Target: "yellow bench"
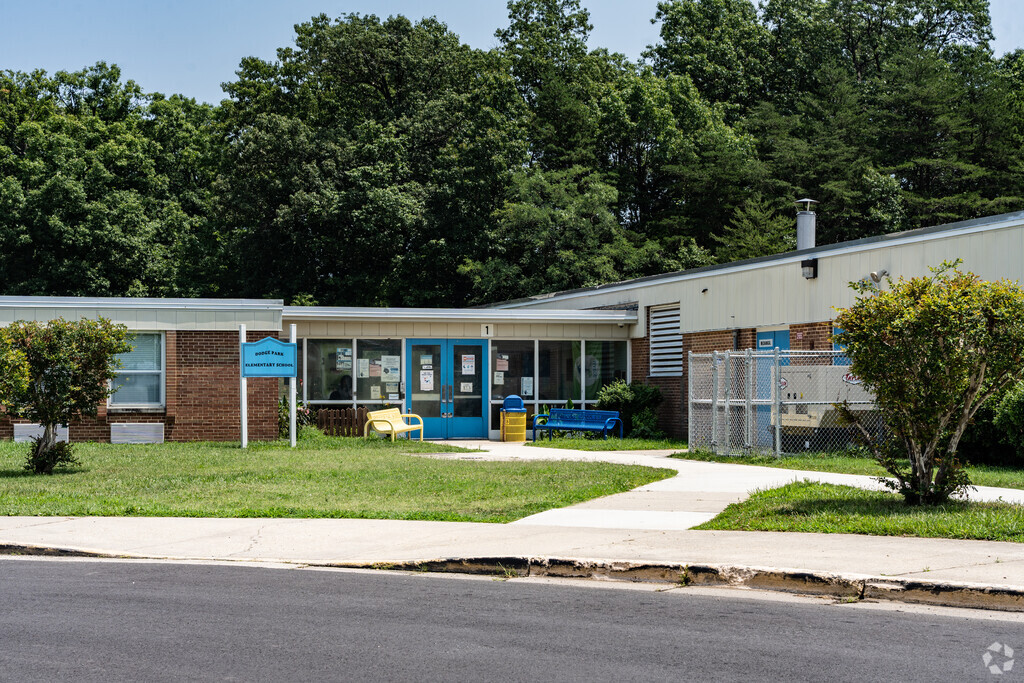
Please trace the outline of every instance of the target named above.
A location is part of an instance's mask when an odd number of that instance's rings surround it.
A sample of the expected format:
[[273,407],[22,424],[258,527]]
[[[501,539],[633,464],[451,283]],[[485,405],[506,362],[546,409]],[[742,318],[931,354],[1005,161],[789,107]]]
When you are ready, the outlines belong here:
[[[398,434],[419,430],[420,436],[419,440],[423,441],[423,422],[420,416],[413,414],[401,414],[399,408],[392,408],[367,413],[368,420],[364,428],[364,438],[368,437],[368,433],[371,426],[375,431],[385,434],[390,433],[392,442]],[[402,418],[414,418],[419,421],[419,425],[409,425]]]

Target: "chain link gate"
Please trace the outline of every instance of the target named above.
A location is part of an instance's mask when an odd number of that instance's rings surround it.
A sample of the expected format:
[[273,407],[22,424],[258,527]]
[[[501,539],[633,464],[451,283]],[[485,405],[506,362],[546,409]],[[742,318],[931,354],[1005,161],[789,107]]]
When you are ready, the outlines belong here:
[[839,452],[856,447],[859,442],[857,429],[844,419],[841,408],[844,404],[864,427],[875,434],[883,427],[873,397],[849,370],[849,359],[841,351],[747,351],[723,351],[704,354],[689,352],[688,357],[688,437],[690,450],[707,450],[721,455],[780,454],[804,451]]

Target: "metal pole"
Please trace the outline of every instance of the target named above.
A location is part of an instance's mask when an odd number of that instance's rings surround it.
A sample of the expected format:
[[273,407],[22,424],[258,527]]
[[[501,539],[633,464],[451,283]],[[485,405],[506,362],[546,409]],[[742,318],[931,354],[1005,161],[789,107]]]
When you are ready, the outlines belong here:
[[[290,447],[295,448],[297,444],[296,432],[297,410],[296,392],[297,372],[295,377],[290,378],[289,384],[290,406]],[[294,345],[297,343],[297,337],[296,324],[290,324],[290,343]]]
[[775,402],[775,454],[776,458],[781,458],[781,377],[780,350],[777,345],[774,350],[773,387]]
[[693,418],[693,365],[692,361],[693,355],[693,350],[688,350],[687,383],[687,398],[688,402],[687,409],[687,428],[688,447],[692,448],[694,443]]
[[712,399],[711,406],[712,410],[711,431],[712,429],[711,438],[712,451],[718,455],[718,450],[717,446],[718,440],[718,379],[719,375],[718,364],[718,351],[712,351]]
[[747,348],[745,352],[745,365],[746,379],[744,392],[745,398],[745,418],[744,443],[745,449],[749,450],[752,446],[753,418],[752,397],[754,384],[752,380],[753,376],[752,359],[753,349]]
[[246,328],[245,324],[239,324],[239,362],[240,384],[240,407],[241,429],[241,448],[247,448],[248,442],[248,438],[247,389],[247,379],[244,375],[243,368],[243,359],[242,344],[246,343]]
[[730,455],[731,451],[731,376],[732,354],[730,350],[724,353],[725,359],[725,375],[724,379],[725,385],[725,412],[724,419],[725,425],[724,442],[725,453]]

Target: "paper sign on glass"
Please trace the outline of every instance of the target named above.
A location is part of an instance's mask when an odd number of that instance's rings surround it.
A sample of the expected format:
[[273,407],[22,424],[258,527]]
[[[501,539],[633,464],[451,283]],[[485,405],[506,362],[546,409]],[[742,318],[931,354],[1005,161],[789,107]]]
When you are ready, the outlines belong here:
[[471,393],[473,390],[473,382],[461,382],[460,385],[460,391],[463,393]]
[[380,385],[371,385],[370,390],[370,396],[371,400],[379,400],[381,397],[381,389]]
[[504,372],[494,372],[494,378],[493,385],[504,385]]
[[381,377],[382,369],[380,360],[371,360],[369,366],[369,377]]
[[399,382],[388,382],[385,386],[385,391],[389,393],[393,393],[398,392],[399,386]]
[[399,394],[395,393],[393,393],[388,395],[388,400],[391,401],[398,401],[399,399]]
[[400,356],[394,356],[386,355],[381,357],[381,361],[383,370],[383,376],[385,380],[394,381],[400,381]]
[[461,375],[475,375],[475,362],[476,356],[472,354],[464,354],[461,359],[462,367]]
[[430,370],[420,371],[420,391],[434,391],[434,373]]
[[533,377],[523,377],[521,381],[521,395],[524,396],[528,396],[528,397],[533,395]]
[[496,361],[496,371],[508,371],[509,367],[509,361],[506,359],[498,358]]
[[358,359],[357,364],[357,378],[369,378],[369,359]]
[[420,355],[420,362],[421,366],[428,366],[432,364],[432,355]]

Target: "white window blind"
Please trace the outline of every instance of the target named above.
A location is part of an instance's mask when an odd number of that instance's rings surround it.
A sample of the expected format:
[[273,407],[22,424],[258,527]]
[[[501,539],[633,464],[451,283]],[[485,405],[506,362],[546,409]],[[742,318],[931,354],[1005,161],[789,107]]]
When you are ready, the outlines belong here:
[[682,336],[680,330],[680,310],[679,305],[669,307],[651,308],[649,312],[649,332],[650,376],[682,376],[683,359]]
[[164,370],[163,335],[159,333],[148,334],[138,333],[129,342],[133,347],[131,351],[118,355],[122,365],[112,383],[113,394],[108,402],[111,407],[153,408],[164,407]]

